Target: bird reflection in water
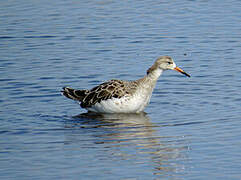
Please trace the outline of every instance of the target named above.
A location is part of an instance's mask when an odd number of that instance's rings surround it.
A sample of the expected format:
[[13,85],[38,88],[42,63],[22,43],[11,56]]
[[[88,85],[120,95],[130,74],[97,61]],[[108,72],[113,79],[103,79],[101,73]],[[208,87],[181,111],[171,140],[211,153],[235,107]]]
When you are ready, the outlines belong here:
[[[152,164],[151,170],[154,175],[172,175],[176,173],[184,172],[184,166],[182,162],[186,159],[185,154],[186,149],[185,142],[181,143],[182,137],[166,136],[160,136],[156,130],[162,128],[160,125],[156,125],[152,123],[145,112],[137,114],[104,114],[86,113],[73,117],[72,122],[66,122],[66,128],[83,128],[89,131],[95,131],[91,133],[92,138],[91,139],[96,145],[99,144],[104,145],[106,152],[112,152],[107,156],[114,156],[120,160],[134,160],[134,163],[148,163],[148,165]],[[99,147],[103,149],[103,146]]]

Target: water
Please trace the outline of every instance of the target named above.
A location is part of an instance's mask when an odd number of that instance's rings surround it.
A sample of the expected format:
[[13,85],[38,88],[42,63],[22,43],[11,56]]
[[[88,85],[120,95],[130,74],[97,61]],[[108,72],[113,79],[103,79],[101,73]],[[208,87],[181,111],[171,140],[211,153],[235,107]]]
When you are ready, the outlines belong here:
[[[233,180],[240,179],[241,143],[240,123],[241,91],[240,79],[241,69],[241,47],[240,43],[241,33],[240,10],[241,2],[237,0],[227,1],[115,1],[98,1],[0,1],[0,110],[1,116],[0,135],[0,179],[75,179],[166,179],[170,180],[203,179]],[[125,79],[136,79],[142,77],[147,69],[159,55],[171,55],[176,63],[193,77],[188,78],[174,71],[166,71],[158,82],[150,104],[146,109],[146,114],[97,117],[85,115],[85,111],[73,102],[61,96],[59,92],[64,85],[76,88],[91,88],[99,83],[112,78]]]

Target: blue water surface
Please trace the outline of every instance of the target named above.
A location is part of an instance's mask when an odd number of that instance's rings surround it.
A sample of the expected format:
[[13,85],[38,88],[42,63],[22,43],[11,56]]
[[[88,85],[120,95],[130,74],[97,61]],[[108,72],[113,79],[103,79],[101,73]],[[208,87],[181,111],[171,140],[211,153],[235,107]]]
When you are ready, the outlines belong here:
[[[241,145],[240,117],[241,111],[241,63],[240,59],[241,55],[241,0],[222,1],[216,0],[153,1],[149,0],[145,1],[66,1],[62,0],[42,1],[12,1],[0,1],[0,138],[0,179],[126,179],[150,179],[185,180],[189,179],[236,180],[240,179]],[[133,80],[144,76],[148,68],[160,54],[172,56],[177,65],[193,76],[188,78],[174,71],[167,71],[160,78],[157,84],[150,103],[143,114],[94,116],[83,114],[87,111],[80,109],[78,104],[62,96],[60,92],[63,85],[81,89],[90,88],[104,81],[111,79]]]

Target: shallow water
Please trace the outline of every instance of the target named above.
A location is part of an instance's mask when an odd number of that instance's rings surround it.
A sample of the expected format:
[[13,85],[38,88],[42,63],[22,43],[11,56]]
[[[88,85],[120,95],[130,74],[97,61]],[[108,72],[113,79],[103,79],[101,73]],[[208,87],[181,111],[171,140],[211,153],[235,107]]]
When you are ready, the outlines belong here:
[[[0,1],[0,10],[0,128],[0,179],[75,179],[193,179],[240,179],[241,143],[240,123],[241,91],[240,79],[241,69],[241,47],[240,43],[241,33],[240,10],[241,2],[237,0],[230,1],[164,1],[160,3],[156,1],[90,1],[50,1],[29,2],[25,1]],[[83,114],[85,110],[80,109],[78,105],[60,95],[60,91],[63,86],[70,86],[76,88],[90,88],[108,79],[119,79],[130,80],[142,77],[147,69],[159,55],[171,55],[177,64],[193,76],[188,78],[176,72],[168,71],[163,74],[158,82],[150,103],[143,114],[96,116]]]

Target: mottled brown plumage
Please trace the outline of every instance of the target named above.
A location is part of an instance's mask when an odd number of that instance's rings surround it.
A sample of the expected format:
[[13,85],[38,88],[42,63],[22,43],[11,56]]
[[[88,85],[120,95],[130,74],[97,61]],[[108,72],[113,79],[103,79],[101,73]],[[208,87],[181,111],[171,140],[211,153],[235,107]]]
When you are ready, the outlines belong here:
[[105,100],[113,98],[120,98],[124,96],[125,95],[131,95],[135,92],[138,85],[139,84],[135,81],[127,81],[117,80],[113,79],[113,80],[108,81],[101,84],[95,87],[90,90],[76,90],[68,87],[64,87],[63,90],[64,90],[62,94],[71,99],[73,99],[81,102],[81,107],[84,108],[90,107],[98,102],[100,102],[103,100]]
[[137,113],[143,111],[147,104],[148,104],[157,80],[164,70],[175,70],[180,72],[190,77],[190,76],[181,69],[177,67],[173,60],[168,56],[160,56],[155,62],[147,71],[147,75],[140,79],[133,81],[111,80],[103,83],[89,90],[76,90],[68,87],[64,87],[62,92],[65,97],[75,100],[79,102],[82,108],[85,108],[90,111],[105,113]]

